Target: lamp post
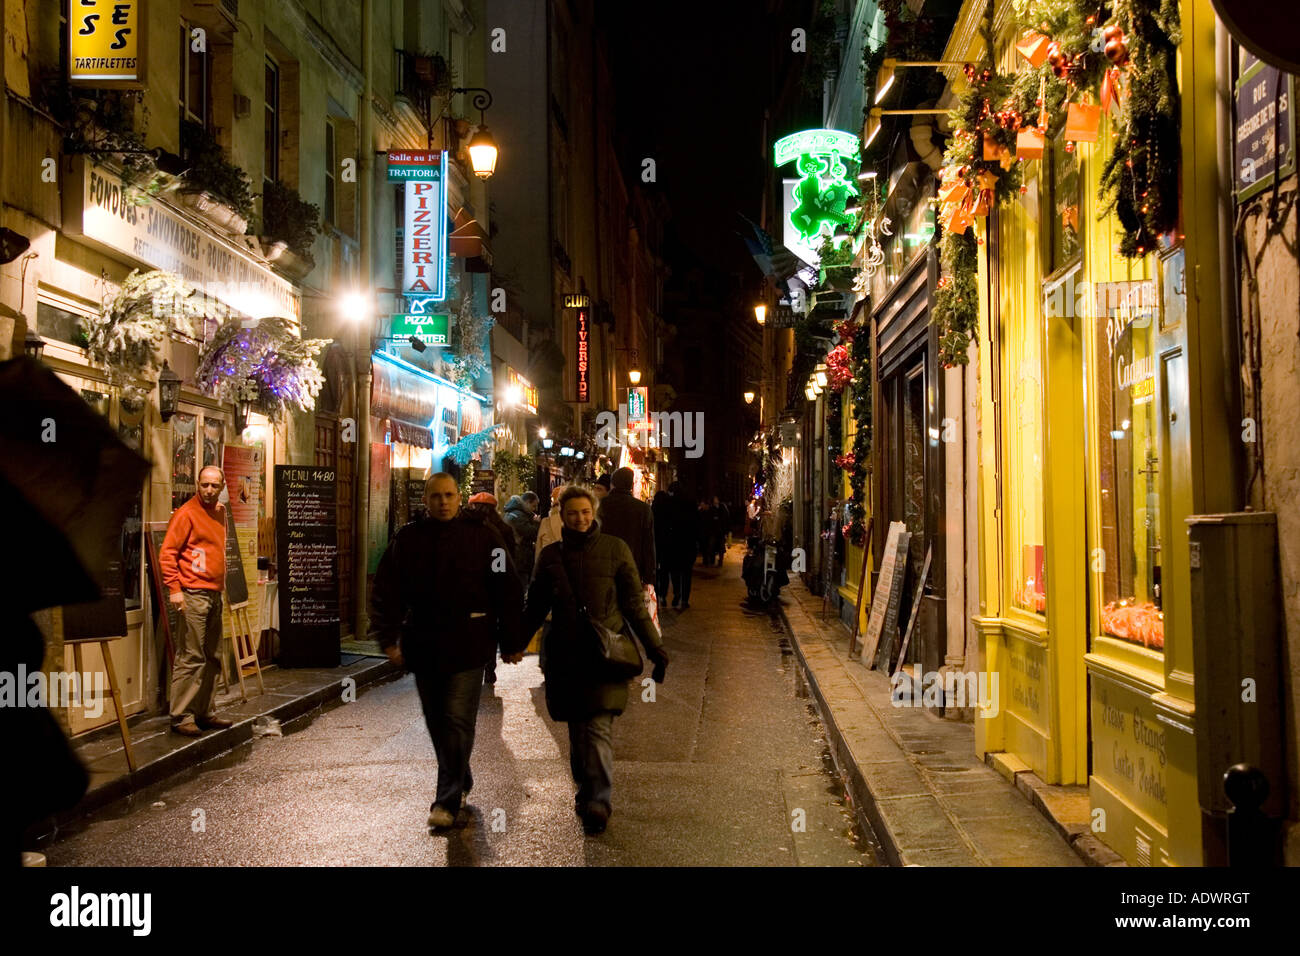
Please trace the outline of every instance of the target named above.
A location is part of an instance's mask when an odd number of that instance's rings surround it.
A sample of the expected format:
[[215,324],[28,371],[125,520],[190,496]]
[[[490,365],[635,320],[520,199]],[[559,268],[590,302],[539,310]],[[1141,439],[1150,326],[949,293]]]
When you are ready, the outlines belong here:
[[454,94],[474,93],[470,106],[480,110],[480,122],[477,130],[467,145],[472,168],[477,177],[484,180],[489,179],[494,173],[499,151],[496,143],[485,123],[485,110],[491,107],[493,101],[492,94],[485,88],[474,88],[454,87],[450,92]]

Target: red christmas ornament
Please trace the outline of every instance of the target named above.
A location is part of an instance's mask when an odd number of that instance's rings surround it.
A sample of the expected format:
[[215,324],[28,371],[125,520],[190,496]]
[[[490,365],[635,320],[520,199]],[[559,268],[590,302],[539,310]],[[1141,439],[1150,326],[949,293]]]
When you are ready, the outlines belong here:
[[1120,39],[1115,39],[1107,42],[1103,51],[1107,58],[1116,66],[1121,66],[1128,62],[1129,54],[1126,44]]

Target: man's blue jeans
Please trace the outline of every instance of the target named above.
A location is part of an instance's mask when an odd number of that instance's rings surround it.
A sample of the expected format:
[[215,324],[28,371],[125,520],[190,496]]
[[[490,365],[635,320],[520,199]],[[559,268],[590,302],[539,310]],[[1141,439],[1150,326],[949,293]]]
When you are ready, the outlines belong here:
[[416,673],[416,682],[425,718],[437,759],[437,784],[434,806],[443,808],[454,815],[460,810],[462,792],[469,793],[473,783],[470,765],[478,708],[484,673],[482,667],[454,673]]
[[602,711],[583,721],[570,721],[568,725],[572,777],[579,788],[576,797],[577,808],[581,811],[589,804],[602,804],[607,811],[611,806],[613,760],[612,739],[612,725],[615,714],[609,711]]

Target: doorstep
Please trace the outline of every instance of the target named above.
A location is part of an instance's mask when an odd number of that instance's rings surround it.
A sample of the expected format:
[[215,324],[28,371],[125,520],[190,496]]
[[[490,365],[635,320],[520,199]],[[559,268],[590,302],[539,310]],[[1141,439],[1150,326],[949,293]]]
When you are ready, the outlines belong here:
[[331,668],[262,668],[266,693],[257,694],[257,677],[244,678],[250,695],[242,701],[237,688],[216,696],[217,713],[236,722],[231,727],[207,731],[198,739],[170,733],[170,717],[165,714],[128,718],[136,770],[128,771],[122,740],[116,723],[71,740],[72,748],[85,766],[90,780],[87,792],[75,807],[34,824],[26,831],[24,846],[29,849],[49,843],[63,828],[113,803],[147,798],[151,791],[176,783],[178,775],[197,772],[198,766],[252,740],[254,719],[265,716],[276,719],[284,729],[292,721],[307,722],[343,703],[344,681],[352,680],[358,694],[366,687],[398,677],[403,672],[386,659],[364,657],[348,665]]
[[[828,731],[835,759],[855,807],[871,825],[889,862],[894,865],[953,866],[1077,866],[1112,862],[1102,853],[1091,859],[1088,852],[1102,846],[1086,829],[1086,788],[1045,786],[1024,767],[1013,767],[1009,778],[976,757],[973,725],[944,719],[927,709],[892,705],[889,677],[847,657],[849,633],[837,616],[822,616],[822,603],[796,577],[786,591],[781,610],[798,659]],[[1053,809],[1061,815],[1059,821],[1044,815]]]

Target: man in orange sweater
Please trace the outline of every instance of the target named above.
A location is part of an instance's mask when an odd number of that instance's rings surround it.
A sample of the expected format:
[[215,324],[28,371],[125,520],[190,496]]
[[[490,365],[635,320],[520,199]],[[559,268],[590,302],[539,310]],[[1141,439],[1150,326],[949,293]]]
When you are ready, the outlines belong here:
[[228,727],[234,722],[212,712],[213,687],[220,664],[218,656],[222,630],[222,594],[225,578],[226,510],[219,500],[225,478],[220,468],[207,466],[200,471],[197,494],[173,513],[159,556],[164,582],[170,593],[170,601],[183,613],[184,625],[179,635],[172,677],[170,708],[172,731],[186,736],[199,737],[204,729]]

